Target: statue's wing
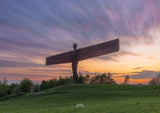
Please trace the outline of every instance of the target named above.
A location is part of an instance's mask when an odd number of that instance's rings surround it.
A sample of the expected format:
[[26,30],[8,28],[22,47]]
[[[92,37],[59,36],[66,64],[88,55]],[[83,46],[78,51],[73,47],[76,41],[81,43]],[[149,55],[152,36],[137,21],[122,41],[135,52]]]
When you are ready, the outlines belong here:
[[83,48],[77,50],[78,57],[78,61],[79,61],[95,57],[107,54],[114,52],[119,51],[119,39],[114,39],[116,40],[113,40],[102,43],[96,45],[90,46]]
[[[119,39],[117,39],[110,41],[106,42],[91,46],[85,47],[86,48],[77,49],[77,55],[78,61],[79,61],[95,57],[100,56],[106,54],[108,54],[114,52],[119,51]],[[71,63],[72,61],[72,52],[74,51],[70,51],[68,52],[52,56],[46,58],[46,65],[62,64],[63,63]]]
[[51,65],[58,64],[67,63],[71,63],[72,59],[72,51],[70,51],[65,53],[64,53],[52,56],[46,58],[46,65]]

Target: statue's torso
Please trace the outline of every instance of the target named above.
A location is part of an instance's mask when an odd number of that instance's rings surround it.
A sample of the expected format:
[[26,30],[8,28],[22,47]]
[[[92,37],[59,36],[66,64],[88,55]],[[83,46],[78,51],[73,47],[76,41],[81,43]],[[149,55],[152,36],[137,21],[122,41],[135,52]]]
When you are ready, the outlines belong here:
[[72,65],[76,64],[74,65],[78,64],[78,59],[77,55],[78,57],[77,52],[75,49],[72,53]]

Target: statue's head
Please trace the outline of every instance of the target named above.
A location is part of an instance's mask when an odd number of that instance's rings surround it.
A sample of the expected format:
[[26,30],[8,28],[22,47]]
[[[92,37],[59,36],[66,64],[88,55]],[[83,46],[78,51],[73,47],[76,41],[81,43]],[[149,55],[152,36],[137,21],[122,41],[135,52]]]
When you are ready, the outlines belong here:
[[73,45],[74,50],[75,49],[77,48],[77,44],[75,42]]

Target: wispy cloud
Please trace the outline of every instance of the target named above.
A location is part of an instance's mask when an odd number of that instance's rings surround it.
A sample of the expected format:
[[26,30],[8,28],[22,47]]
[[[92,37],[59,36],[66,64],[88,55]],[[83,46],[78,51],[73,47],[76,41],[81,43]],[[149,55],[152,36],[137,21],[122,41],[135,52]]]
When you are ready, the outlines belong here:
[[[129,75],[131,79],[146,79],[151,78],[149,79],[156,77],[160,72],[148,70],[141,70],[143,71],[135,72],[134,72],[130,75]],[[120,77],[124,77],[127,75],[123,75]]]
[[134,70],[142,69],[142,67],[137,67],[133,69],[136,69]]
[[[0,67],[43,67],[41,63],[45,63],[45,57],[50,55],[54,55],[63,52],[67,51],[72,50],[72,44],[77,43],[79,48],[86,46],[95,44],[117,38],[120,38],[120,44],[121,46],[119,54],[111,54],[106,56],[98,57],[98,59],[112,61],[118,63],[120,62],[118,57],[129,56],[139,57],[144,55],[129,50],[135,47],[141,45],[150,46],[154,46],[154,37],[149,34],[149,31],[153,28],[158,28],[160,24],[160,6],[160,1],[156,0],[126,0],[122,1],[112,0],[87,0],[83,1],[79,0],[74,1],[72,0],[64,1],[66,0],[56,0],[52,1],[48,0],[34,0],[30,1],[26,0],[16,0],[11,2],[10,0],[4,0],[0,2],[0,63],[1,61]],[[155,57],[150,56],[145,58],[151,59]]]

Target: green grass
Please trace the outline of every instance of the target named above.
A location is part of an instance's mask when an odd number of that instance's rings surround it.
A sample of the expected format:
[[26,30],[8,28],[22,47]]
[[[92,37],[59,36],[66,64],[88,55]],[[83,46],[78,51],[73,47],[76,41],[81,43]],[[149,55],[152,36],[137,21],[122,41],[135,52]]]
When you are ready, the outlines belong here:
[[[29,94],[15,97],[13,97],[4,101],[1,101],[0,106],[0,113],[160,113],[160,86],[156,86],[134,85],[107,85],[97,84],[93,85],[89,84],[90,85],[75,85],[65,86],[61,88],[56,90],[49,94],[45,94],[37,96],[30,96]],[[82,108],[78,108],[75,106],[79,103],[81,103],[85,106]]]

